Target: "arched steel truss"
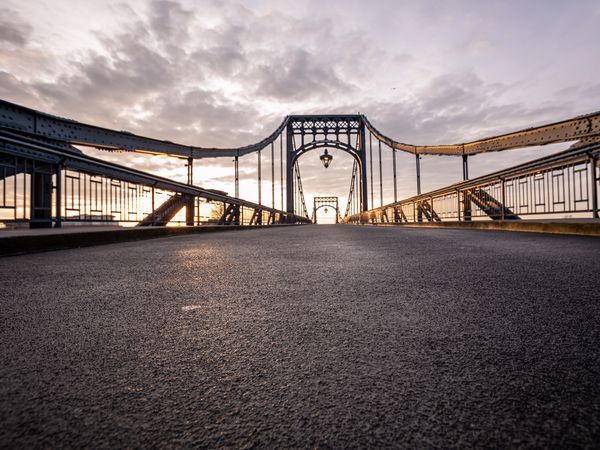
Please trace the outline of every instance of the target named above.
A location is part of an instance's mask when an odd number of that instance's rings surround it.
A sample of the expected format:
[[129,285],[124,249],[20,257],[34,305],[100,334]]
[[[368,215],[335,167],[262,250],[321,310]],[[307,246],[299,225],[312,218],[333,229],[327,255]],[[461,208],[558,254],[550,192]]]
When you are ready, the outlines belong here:
[[296,150],[291,163],[295,163],[298,158],[309,151],[319,149],[321,148],[336,149],[344,151],[350,154],[356,160],[360,162],[360,157],[358,152],[356,148],[346,143],[340,141],[328,140],[318,141],[311,142],[302,146]]

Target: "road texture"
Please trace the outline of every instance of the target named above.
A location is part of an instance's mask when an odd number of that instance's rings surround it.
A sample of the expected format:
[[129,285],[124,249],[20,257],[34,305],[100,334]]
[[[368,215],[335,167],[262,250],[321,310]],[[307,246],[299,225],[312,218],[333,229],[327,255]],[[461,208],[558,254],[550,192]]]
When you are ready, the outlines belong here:
[[350,448],[398,447],[403,448],[598,448],[600,441],[600,239],[594,238],[465,230],[408,229],[342,226],[308,226],[184,236],[0,259],[1,326],[0,331],[0,448],[59,448],[63,447]]

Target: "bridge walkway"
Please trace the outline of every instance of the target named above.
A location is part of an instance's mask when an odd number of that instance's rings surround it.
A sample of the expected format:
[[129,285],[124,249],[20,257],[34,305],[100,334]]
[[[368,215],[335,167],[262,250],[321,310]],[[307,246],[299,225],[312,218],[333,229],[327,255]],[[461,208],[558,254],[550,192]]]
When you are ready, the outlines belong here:
[[585,237],[465,230],[331,225],[248,230],[236,232],[189,235],[4,258],[0,258],[0,379],[0,444],[16,447],[169,447],[398,447],[592,447],[600,441],[600,277],[600,239]]

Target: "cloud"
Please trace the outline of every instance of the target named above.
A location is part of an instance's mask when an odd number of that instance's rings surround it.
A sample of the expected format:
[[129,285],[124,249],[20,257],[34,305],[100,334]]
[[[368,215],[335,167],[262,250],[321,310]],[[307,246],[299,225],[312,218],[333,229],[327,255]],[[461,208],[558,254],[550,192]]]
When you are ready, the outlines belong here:
[[189,37],[189,27],[194,16],[193,11],[184,9],[181,4],[176,1],[166,0],[153,0],[150,4],[150,16],[148,22],[156,37],[163,43],[167,42],[172,44],[183,41]]
[[0,8],[0,44],[5,43],[20,47],[25,46],[28,42],[32,27],[23,20],[18,12],[7,8]]
[[141,26],[130,33],[124,34],[113,39],[105,39],[107,54],[101,54],[91,51],[81,59],[72,61],[71,72],[62,74],[54,80],[33,82],[32,87],[49,107],[55,110],[67,110],[82,120],[91,120],[114,124],[119,112],[138,103],[142,99],[173,87],[176,80],[170,59],[142,43],[146,33]]
[[[152,128],[154,133],[166,139],[193,144],[200,142],[207,147],[244,145],[257,139],[253,127],[262,127],[264,119],[257,109],[250,104],[237,102],[220,96],[216,92],[199,89],[193,89],[185,92],[174,92],[172,96],[149,100],[145,107],[153,111],[152,115],[138,124],[140,128],[148,129]],[[273,130],[262,130],[268,134]],[[250,130],[243,128],[246,123]]]
[[13,100],[11,101],[24,104],[32,104],[34,99],[35,99],[36,93],[32,91],[28,85],[20,80],[18,78],[7,72],[0,70],[0,98]]
[[247,64],[246,56],[237,47],[216,45],[209,48],[204,48],[196,50],[190,55],[189,62],[189,69],[194,70],[203,80],[207,79],[209,75],[217,75],[226,78],[230,78],[242,73]]
[[[148,4],[146,13],[135,11],[125,4],[120,6],[122,13],[128,17],[127,23],[117,34],[101,33],[97,36],[101,47],[66,56],[68,60],[63,71],[55,68],[56,76],[39,76],[27,81],[14,76],[4,83],[6,90],[20,84],[27,87],[26,94],[35,97],[39,108],[84,121],[197,145],[240,145],[260,139],[281,121],[281,115],[274,117],[271,111],[263,111],[259,106],[266,102],[302,103],[309,100],[320,101],[354,91],[354,86],[343,78],[343,66],[318,49],[321,40],[328,40],[332,55],[339,52],[342,62],[353,53],[339,50],[347,48],[346,37],[337,38],[331,34],[331,20],[307,21],[277,13],[260,15],[239,5],[221,5],[217,2],[209,2],[206,15],[220,18],[215,22],[205,22],[203,15],[188,10],[176,1],[154,0]],[[283,34],[303,36],[304,45],[291,47],[277,39]],[[354,35],[354,51],[364,51],[361,39]]]
[[340,78],[331,64],[321,61],[312,54],[303,49],[292,49],[286,51],[277,61],[276,65],[268,64],[262,64],[254,70],[254,74],[258,85],[255,92],[258,96],[265,96],[281,100],[296,100],[329,97],[333,95],[338,95],[343,92],[349,93],[355,88]]
[[368,105],[364,110],[374,125],[391,137],[408,143],[422,145],[460,143],[484,137],[507,132],[541,123],[562,119],[573,115],[573,107],[571,103],[555,99],[539,106],[532,107],[517,102],[499,103],[497,99],[504,92],[510,89],[510,85],[497,82],[487,83],[470,70],[461,72],[443,74],[432,79],[420,89],[416,90],[402,102],[375,102]]

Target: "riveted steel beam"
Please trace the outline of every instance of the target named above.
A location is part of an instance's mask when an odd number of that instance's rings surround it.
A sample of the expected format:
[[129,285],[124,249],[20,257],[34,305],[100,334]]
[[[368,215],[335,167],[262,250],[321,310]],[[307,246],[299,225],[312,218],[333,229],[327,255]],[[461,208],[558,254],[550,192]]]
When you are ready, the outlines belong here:
[[600,111],[570,119],[499,135],[465,143],[447,145],[419,146],[398,142],[384,135],[373,126],[365,116],[363,118],[367,127],[377,139],[393,148],[414,154],[439,155],[469,155],[557,143],[575,141],[582,141],[586,144],[598,141],[600,137]]
[[311,135],[315,138],[319,135],[345,135],[360,134],[362,127],[366,126],[376,139],[394,149],[416,154],[441,155],[468,155],[565,142],[577,141],[575,145],[587,145],[600,141],[600,112],[579,116],[569,119],[464,143],[445,145],[415,145],[399,142],[378,131],[364,115],[298,115],[286,116],[276,130],[258,143],[236,148],[213,148],[181,144],[138,135],[125,131],[120,131],[96,126],[49,114],[2,100],[0,100],[0,128],[26,134],[45,137],[60,142],[76,145],[89,146],[110,151],[128,151],[167,155],[182,158],[228,157],[241,156],[261,150],[275,141],[284,131],[289,123],[292,134]]

